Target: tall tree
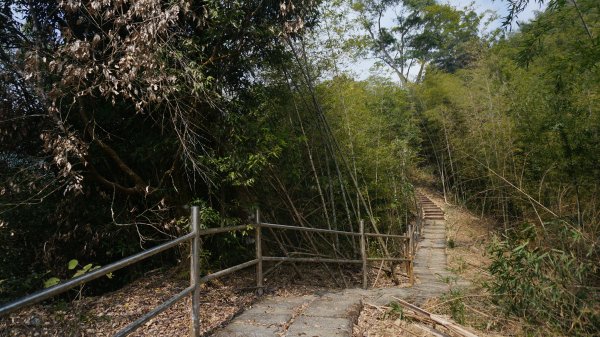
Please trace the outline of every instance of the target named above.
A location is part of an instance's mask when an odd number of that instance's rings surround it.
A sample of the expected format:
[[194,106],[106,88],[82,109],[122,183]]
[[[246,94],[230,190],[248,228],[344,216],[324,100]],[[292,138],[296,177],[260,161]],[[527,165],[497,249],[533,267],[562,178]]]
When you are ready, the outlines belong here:
[[[448,71],[454,71],[464,66],[473,60],[480,39],[478,35],[480,22],[482,18],[471,9],[458,10],[451,6],[439,4],[435,1],[401,1],[397,0],[379,1],[355,1],[353,7],[366,34],[357,37],[357,41],[362,41],[374,55],[395,72],[401,82],[405,85],[413,75],[417,82],[421,80],[425,68],[429,64]],[[390,19],[393,23],[387,24]]]

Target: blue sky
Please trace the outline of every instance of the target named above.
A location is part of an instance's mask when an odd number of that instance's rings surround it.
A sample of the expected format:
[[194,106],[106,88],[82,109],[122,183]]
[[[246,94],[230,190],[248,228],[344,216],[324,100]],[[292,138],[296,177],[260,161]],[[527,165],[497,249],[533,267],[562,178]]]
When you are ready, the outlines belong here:
[[[494,1],[490,0],[476,0],[472,1],[450,0],[441,0],[440,2],[449,4],[460,9],[473,2],[475,10],[481,13],[487,10],[493,11],[499,14],[501,17],[494,22],[496,28],[500,26],[502,22],[502,18],[505,17],[508,12],[508,4],[506,1],[498,0]],[[518,21],[530,21],[534,16],[536,11],[540,11],[544,9],[545,5],[540,5],[534,0],[530,0],[530,1],[526,9],[518,17]],[[516,29],[517,25],[513,23],[513,29]]]
[[[479,13],[490,11],[497,14],[498,18],[491,23],[488,29],[491,30],[501,27],[504,18],[508,12],[508,2],[501,0],[476,0],[472,1],[456,0],[439,0],[440,3],[447,3],[457,8],[462,9],[466,6],[473,4],[473,8]],[[348,65],[348,68],[352,69],[359,79],[366,79],[369,75],[373,74],[372,70],[375,60],[369,59],[365,59]],[[544,11],[545,5],[538,4],[536,0],[530,0],[530,2],[524,11],[518,15],[517,22],[527,22],[534,18],[537,11]],[[394,80],[397,80],[395,75],[386,69],[382,69],[376,72],[378,75],[388,77]],[[384,25],[393,25],[392,16],[383,19]],[[510,28],[513,31],[518,30],[518,25],[515,21]]]

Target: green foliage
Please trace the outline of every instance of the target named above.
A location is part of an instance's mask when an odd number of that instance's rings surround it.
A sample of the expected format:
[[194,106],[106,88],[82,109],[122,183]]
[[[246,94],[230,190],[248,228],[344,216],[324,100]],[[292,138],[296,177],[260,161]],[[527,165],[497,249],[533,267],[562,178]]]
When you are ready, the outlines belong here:
[[[323,104],[325,112],[331,123],[335,137],[349,157],[352,167],[360,179],[376,218],[384,225],[404,222],[402,218],[407,210],[406,202],[412,194],[412,187],[407,179],[408,174],[414,169],[417,162],[415,149],[420,140],[416,122],[411,113],[407,92],[391,82],[376,78],[370,78],[368,82],[357,82],[345,77],[337,77],[318,87],[320,99]],[[401,233],[403,228],[393,227],[391,230]]]
[[[536,21],[522,27],[522,31],[496,44],[479,60],[470,67],[453,74],[429,71],[421,86],[416,88],[418,102],[417,109],[422,116],[428,141],[423,144],[424,153],[437,168],[437,174],[444,177],[444,188],[459,200],[465,200],[474,193],[484,194],[468,200],[479,200],[478,207],[482,207],[494,214],[502,214],[502,220],[506,223],[532,205],[506,196],[520,193],[508,185],[503,178],[540,198],[540,202],[554,209],[561,203],[556,197],[560,185],[569,185],[573,192],[565,195],[572,200],[579,199],[579,205],[592,205],[593,196],[587,192],[594,190],[598,175],[598,155],[600,140],[592,130],[600,127],[597,99],[599,77],[598,68],[589,66],[598,62],[598,53],[590,52],[597,49],[597,44],[589,38],[574,7],[566,6],[540,15]],[[579,1],[579,8],[582,12],[584,22],[593,21],[599,14],[589,1]],[[584,211],[571,208],[569,216],[581,217]]]
[[458,276],[450,274],[451,275],[446,275],[436,274],[436,277],[441,281],[449,285],[453,285],[457,283],[458,281]]
[[[476,58],[480,48],[479,26],[483,16],[478,15],[472,8],[466,7],[463,11],[448,4],[441,4],[435,1],[380,1],[366,0],[353,2],[352,8],[359,17],[358,21],[365,33],[354,38],[356,47],[364,47],[365,43],[360,41],[367,41],[366,46],[374,56],[378,58],[395,72],[404,85],[411,80],[409,74],[413,65],[420,67],[416,79],[417,83],[421,80],[426,66],[431,65],[449,72],[454,72],[466,66]],[[394,19],[394,26],[388,27],[381,24],[385,20],[381,20],[388,15],[392,15]]]
[[[246,218],[253,203],[253,189],[266,170],[283,152],[285,138],[271,113],[270,105],[278,105],[277,97],[266,95],[278,85],[269,73],[281,73],[281,65],[290,60],[292,54],[285,50],[284,39],[297,37],[315,24],[317,1],[304,1],[282,6],[277,2],[249,1],[210,1],[194,4],[179,0],[147,3],[117,2],[94,2],[92,12],[78,2],[8,0],[2,2],[0,20],[0,203],[0,242],[7,251],[0,259],[2,297],[19,295],[36,290],[48,273],[65,277],[64,265],[76,251],[79,258],[106,264],[186,232],[188,212],[183,206],[198,196],[206,205],[206,226],[230,225]],[[172,250],[144,263],[162,266],[174,263],[184,251]],[[237,254],[240,238],[230,237],[225,260],[242,259],[244,254]],[[134,276],[138,267],[134,265],[122,281]]]
[[[539,239],[531,231],[531,226],[527,226],[523,229],[513,232],[503,240],[495,239],[488,251],[492,259],[492,263],[489,269],[494,278],[487,285],[495,300],[507,313],[519,316],[535,326],[542,324],[551,331],[557,331],[569,335],[587,335],[594,332],[600,322],[600,313],[598,305],[598,292],[593,285],[598,274],[599,268],[589,255],[579,257],[556,246],[547,248],[534,245],[531,240]],[[582,245],[581,240],[567,232],[555,239],[567,245],[571,243]],[[544,236],[543,241],[548,242],[549,238]],[[563,228],[567,229],[568,225],[562,223]]]
[[596,243],[600,227],[598,220],[598,196],[600,139],[596,130],[600,129],[600,81],[598,43],[599,29],[593,22],[597,22],[600,14],[594,1],[583,0],[574,5],[553,5],[529,24],[521,26],[521,30],[499,41],[468,67],[453,73],[429,69],[421,85],[415,87],[417,113],[421,118],[425,141],[421,153],[440,178],[439,186],[447,197],[497,218],[503,224],[504,236],[490,248],[493,280],[488,285],[505,313],[522,317],[538,328],[530,333],[542,335],[590,335],[598,325],[598,269],[593,262],[600,258]]
[[68,262],[68,269],[71,270],[72,270],[78,266],[78,260],[74,259],[73,259]]
[[449,307],[450,313],[453,320],[460,324],[465,324],[466,318],[466,309],[465,304],[463,299],[464,295],[463,291],[456,289],[451,289],[448,293],[442,296],[441,300],[446,303]]
[[[77,267],[81,267],[72,274],[71,279],[76,278],[101,268],[101,266],[90,263],[83,266],[80,265],[78,259],[71,259],[67,264],[67,269],[71,271],[75,270]],[[61,279],[57,277],[51,277],[44,281],[44,288],[48,288],[56,285],[60,283]],[[105,275],[107,278],[112,279],[114,274],[109,273]]]
[[404,319],[404,308],[397,302],[393,301],[388,304],[388,306],[390,309],[386,311],[384,315],[384,319],[390,318],[395,318]]
[[[219,270],[239,263],[244,262],[251,258],[254,251],[254,245],[249,244],[249,238],[253,232],[248,227],[248,230],[221,234],[214,236],[209,236],[204,238],[202,248],[200,252],[201,269],[201,273],[208,273],[215,270]],[[213,208],[209,206],[207,202],[201,199],[196,199],[192,201],[192,205],[199,206],[199,226],[201,229],[234,226],[241,224],[241,220],[237,217],[229,217],[222,214]],[[188,224],[186,220],[183,221]]]
[[60,283],[61,280],[59,278],[55,277],[52,277],[44,281],[44,288],[48,288],[56,285]]

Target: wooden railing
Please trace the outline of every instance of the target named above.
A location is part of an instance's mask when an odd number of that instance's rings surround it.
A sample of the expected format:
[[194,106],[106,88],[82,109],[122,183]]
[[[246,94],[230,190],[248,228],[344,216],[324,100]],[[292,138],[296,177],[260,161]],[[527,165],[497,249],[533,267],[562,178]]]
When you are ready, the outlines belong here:
[[[200,320],[199,315],[200,293],[200,285],[209,281],[235,272],[256,265],[256,281],[257,291],[260,296],[263,292],[264,283],[263,262],[267,261],[290,262],[348,263],[350,264],[362,264],[363,288],[368,288],[368,263],[374,261],[405,262],[410,282],[414,282],[413,261],[422,222],[422,210],[416,203],[418,216],[415,224],[408,224],[406,234],[400,235],[377,233],[365,233],[364,228],[364,221],[360,221],[359,232],[354,232],[293,226],[260,222],[260,212],[256,211],[256,222],[251,225],[243,225],[219,228],[200,229],[198,219],[199,210],[197,206],[191,207],[191,214],[190,218],[191,232],[183,236],[136,254],[55,286],[51,287],[0,306],[0,315],[5,315],[27,306],[40,302],[65,292],[73,288],[143,260],[188,241],[191,243],[190,274],[190,286],[128,325],[114,336],[122,337],[130,334],[145,323],[188,295],[192,294],[192,302],[190,310],[191,321],[190,336],[196,337],[200,335]],[[318,257],[263,256],[263,243],[262,228],[353,236],[360,238],[360,259],[323,258]],[[255,233],[255,259],[200,277],[199,258],[201,246],[201,237],[211,235],[254,229]],[[367,241],[369,237],[398,239],[404,242],[403,257],[368,257]]]

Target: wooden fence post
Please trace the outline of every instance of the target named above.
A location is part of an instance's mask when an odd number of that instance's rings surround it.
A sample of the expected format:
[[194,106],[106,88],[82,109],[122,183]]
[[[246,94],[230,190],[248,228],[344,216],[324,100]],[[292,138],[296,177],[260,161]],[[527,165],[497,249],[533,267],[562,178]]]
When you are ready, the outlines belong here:
[[195,234],[191,242],[191,248],[190,252],[191,256],[190,275],[190,284],[194,289],[192,293],[191,320],[190,337],[200,337],[200,320],[199,316],[200,300],[200,291],[199,282],[200,272],[199,267],[200,241],[198,217],[199,215],[199,206],[191,206],[191,231]]
[[362,263],[363,285],[363,289],[367,289],[368,287],[368,275],[367,262],[366,243],[366,239],[364,229],[364,220],[360,220],[359,230],[360,232],[360,243],[361,255]]
[[257,287],[257,293],[260,297],[263,293],[263,282],[264,278],[263,273],[262,245],[262,237],[260,221],[260,212],[258,208],[256,210],[256,227],[255,242],[257,265],[256,269]]

